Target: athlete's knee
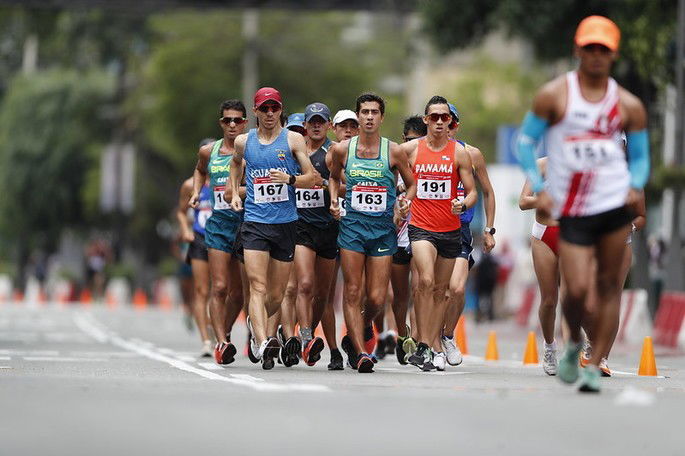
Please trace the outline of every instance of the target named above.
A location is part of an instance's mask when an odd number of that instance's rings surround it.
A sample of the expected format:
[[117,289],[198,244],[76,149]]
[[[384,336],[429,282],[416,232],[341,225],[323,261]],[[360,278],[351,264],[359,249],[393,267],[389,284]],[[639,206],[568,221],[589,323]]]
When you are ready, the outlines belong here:
[[575,305],[584,303],[588,293],[589,288],[587,283],[578,283],[576,284],[569,284],[566,289],[565,296],[565,302],[569,302]]
[[312,278],[305,278],[298,283],[297,293],[305,297],[312,297],[314,290],[314,284]]
[[259,281],[251,281],[250,284],[250,293],[252,293],[256,295],[266,295],[267,293],[267,287],[265,282]]
[[553,309],[557,306],[558,296],[555,292],[555,294],[542,296],[540,304],[540,309],[542,310],[546,310]]
[[207,298],[209,293],[209,288],[208,284],[204,283],[196,283],[194,287],[194,292],[196,297],[201,301],[206,301]]
[[360,299],[362,290],[359,284],[353,283],[346,283],[344,291],[344,300],[343,300],[345,304],[353,304],[357,303]]
[[212,284],[212,296],[218,299],[223,300],[227,298],[228,292],[228,286],[226,282],[222,281],[217,281]]
[[434,277],[432,274],[420,274],[417,283],[417,290],[419,293],[424,292],[430,292],[434,291],[434,284],[435,286]]
[[242,305],[244,297],[242,287],[233,287],[228,293],[228,298],[231,302],[236,303]]
[[366,305],[375,308],[379,309],[384,306],[385,302],[386,294],[382,291],[373,291],[367,295]]
[[455,283],[457,284],[450,283],[449,290],[449,294],[451,298],[455,300],[461,300],[465,299],[465,283]]
[[293,284],[289,283],[284,293],[284,299],[294,300],[297,294],[298,290],[297,284]]

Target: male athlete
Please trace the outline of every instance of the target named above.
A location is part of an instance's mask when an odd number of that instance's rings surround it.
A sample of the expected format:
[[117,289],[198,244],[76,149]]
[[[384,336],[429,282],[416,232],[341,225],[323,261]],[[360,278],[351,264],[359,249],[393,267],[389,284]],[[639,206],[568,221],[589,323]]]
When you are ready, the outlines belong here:
[[[581,375],[580,392],[600,392],[600,372],[598,366],[609,345],[619,308],[621,262],[634,210],[649,176],[649,150],[645,108],[639,99],[620,86],[610,76],[611,67],[617,56],[621,32],[611,20],[600,16],[590,16],[581,21],[576,31],[574,51],[580,62],[578,69],[556,78],[542,87],[535,96],[532,111],[527,114],[523,122],[517,146],[521,164],[531,181],[532,188],[538,195],[538,206],[542,212],[551,212],[560,222],[560,240],[559,251],[561,274],[566,286],[563,308],[570,332],[569,344],[559,363],[558,376],[564,382],[573,384]],[[598,298],[594,347],[588,366],[579,374],[578,358],[582,345],[580,329],[589,287],[594,283]],[[536,164],[534,147],[544,135],[548,149],[547,180],[545,185]],[[620,146],[620,135],[623,130],[627,135],[627,155]],[[597,262],[597,269],[588,268],[594,255]]]
[[205,241],[208,248],[209,268],[211,280],[210,319],[218,342],[214,351],[215,361],[220,364],[228,364],[234,361],[236,350],[230,339],[230,331],[243,305],[243,296],[239,265],[233,256],[235,239],[242,215],[232,209],[224,197],[231,169],[230,162],[235,149],[235,140],[244,130],[246,122],[246,108],[240,100],[226,100],[220,107],[220,115],[219,124],[223,131],[223,139],[200,147],[193,183],[193,194],[190,200],[190,206],[198,207],[202,187],[208,179],[212,214],[205,226]]
[[231,187],[226,194],[231,196],[231,206],[236,211],[243,211],[243,203],[237,190],[240,186],[244,162],[246,179],[246,195],[244,207],[244,220],[241,230],[246,272],[250,286],[248,327],[253,338],[252,354],[261,360],[263,369],[272,369],[281,346],[276,338],[276,323],[270,324],[268,320],[277,318],[292,265],[295,247],[295,222],[298,218],[295,197],[295,186],[310,187],[314,184],[316,176],[306,153],[306,145],[302,135],[283,128],[279,119],[283,108],[280,94],[275,88],[263,87],[255,93],[253,110],[259,127],[237,137],[231,165],[235,170],[231,175]]
[[[392,256],[398,248],[393,217],[393,209],[396,197],[396,178],[394,170],[399,172],[407,186],[407,197],[399,202],[402,215],[406,215],[416,191],[414,180],[408,165],[407,156],[397,144],[381,137],[379,130],[385,113],[385,102],[380,96],[370,93],[364,93],[357,98],[356,110],[360,127],[360,135],[332,146],[329,151],[331,155],[329,189],[331,195],[337,195],[343,169],[346,181],[346,195],[347,213],[341,220],[338,237],[344,281],[343,306],[348,333],[343,339],[342,347],[348,355],[348,363],[362,373],[373,372],[374,361],[371,356],[373,337],[365,340],[364,333],[368,334],[375,316],[385,304],[385,298],[388,287]],[[335,218],[340,218],[340,205],[334,198],[329,209]],[[364,277],[366,286],[366,302],[362,310],[362,285]]]
[[[433,96],[426,105],[423,119],[427,126],[427,136],[403,144],[399,147],[407,153],[417,186],[416,197],[413,201],[408,229],[413,261],[417,272],[417,289],[415,306],[418,344],[416,352],[409,356],[408,361],[425,371],[444,370],[446,361],[441,345],[440,336],[444,323],[446,294],[455,261],[461,252],[460,215],[476,203],[477,195],[474,185],[471,160],[463,145],[449,138],[449,128],[452,118],[447,100],[440,96]],[[463,201],[457,199],[457,185],[462,181],[466,197]]]

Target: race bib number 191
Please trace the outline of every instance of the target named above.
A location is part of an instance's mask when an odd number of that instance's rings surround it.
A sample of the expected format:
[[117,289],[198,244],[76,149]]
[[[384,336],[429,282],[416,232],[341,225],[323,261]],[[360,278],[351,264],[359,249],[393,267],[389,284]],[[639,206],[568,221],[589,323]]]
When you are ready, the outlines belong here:
[[258,204],[273,203],[281,202],[289,200],[287,185],[282,183],[273,183],[270,177],[260,177],[254,179],[253,185],[254,189],[254,202]]
[[351,203],[352,208],[358,211],[373,213],[385,211],[387,206],[387,188],[383,186],[365,186],[357,185],[352,188]]
[[441,200],[450,199],[451,197],[450,179],[429,179],[419,178],[417,184],[417,197],[421,199],[436,200]]

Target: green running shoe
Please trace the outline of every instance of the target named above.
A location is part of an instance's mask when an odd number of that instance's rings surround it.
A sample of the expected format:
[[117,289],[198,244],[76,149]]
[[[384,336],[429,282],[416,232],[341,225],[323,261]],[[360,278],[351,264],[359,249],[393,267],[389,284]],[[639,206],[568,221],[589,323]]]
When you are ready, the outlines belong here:
[[409,358],[417,351],[417,342],[410,336],[404,340],[402,344],[402,348],[405,354],[405,362],[408,362]]
[[571,384],[577,381],[579,374],[579,355],[582,348],[582,343],[576,344],[575,345],[571,343],[567,347],[558,365],[558,375],[561,381]]
[[598,367],[593,365],[589,365],[583,369],[580,375],[581,379],[579,389],[580,392],[593,393],[600,393],[600,383],[601,373]]

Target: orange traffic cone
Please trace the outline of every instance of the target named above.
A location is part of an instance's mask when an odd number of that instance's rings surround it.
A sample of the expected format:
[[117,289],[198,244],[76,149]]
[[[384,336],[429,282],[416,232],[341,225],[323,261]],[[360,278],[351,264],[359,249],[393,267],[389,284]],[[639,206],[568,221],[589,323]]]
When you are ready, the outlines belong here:
[[638,375],[643,376],[657,376],[657,371],[652,341],[651,337],[648,336],[644,338],[643,348],[642,352],[641,359],[638,371]]
[[526,346],[523,359],[523,365],[532,364],[539,364],[537,346],[536,341],[535,334],[532,330],[528,335],[527,345]]
[[89,289],[85,288],[81,291],[80,295],[79,300],[82,304],[87,305],[89,305],[92,301],[92,295]]
[[314,331],[314,336],[317,337],[324,338],[324,334],[322,326],[322,324],[318,324]]
[[460,350],[463,355],[468,355],[468,348],[466,331],[465,324],[465,318],[462,314],[458,321],[455,332],[456,343]]
[[498,354],[496,335],[495,331],[490,331],[488,337],[488,342],[485,356],[485,360],[490,361],[495,361],[499,359]]
[[133,306],[138,309],[144,309],[146,308],[148,303],[147,296],[143,290],[139,288],[135,291],[133,298]]

